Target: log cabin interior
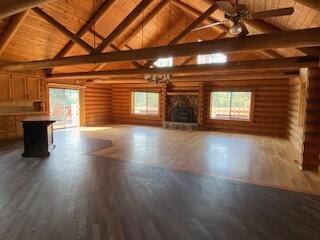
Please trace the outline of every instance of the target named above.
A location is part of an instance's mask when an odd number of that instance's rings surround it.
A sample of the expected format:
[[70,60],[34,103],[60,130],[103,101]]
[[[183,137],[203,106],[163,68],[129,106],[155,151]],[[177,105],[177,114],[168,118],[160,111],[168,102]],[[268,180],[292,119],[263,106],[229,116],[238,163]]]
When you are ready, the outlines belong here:
[[0,2],[0,239],[95,239],[198,239],[291,239],[320,239],[320,60],[320,1],[314,0],[105,0],[6,0]]

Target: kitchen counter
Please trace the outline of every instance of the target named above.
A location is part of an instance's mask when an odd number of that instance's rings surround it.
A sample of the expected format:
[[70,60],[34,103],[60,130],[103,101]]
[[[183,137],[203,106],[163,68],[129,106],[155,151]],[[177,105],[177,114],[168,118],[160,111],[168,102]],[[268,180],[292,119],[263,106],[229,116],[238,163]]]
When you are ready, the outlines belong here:
[[49,156],[51,151],[54,149],[53,134],[53,123],[56,121],[52,117],[48,116],[32,116],[22,120],[24,133],[24,153],[21,155],[24,157],[45,157]]
[[35,117],[31,116],[33,117],[28,117],[22,120],[22,122],[55,122],[59,120],[57,119],[52,118],[54,117],[46,116],[33,116]]
[[14,113],[12,112],[10,113],[0,113],[0,116],[10,116],[25,115],[34,115],[49,114],[46,112],[14,112]]

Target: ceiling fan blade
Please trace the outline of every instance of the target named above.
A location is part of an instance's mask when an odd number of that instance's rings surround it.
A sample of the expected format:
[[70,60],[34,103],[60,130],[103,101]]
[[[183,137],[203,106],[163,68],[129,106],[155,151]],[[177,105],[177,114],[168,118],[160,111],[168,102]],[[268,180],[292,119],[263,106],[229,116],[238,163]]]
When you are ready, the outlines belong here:
[[214,23],[200,27],[192,29],[191,31],[193,32],[194,31],[198,31],[204,29],[210,28],[218,25],[225,24],[223,23],[230,21],[228,20],[226,21],[222,21]]
[[235,11],[235,9],[233,5],[228,1],[218,1],[216,2],[220,9],[221,8],[225,13],[229,14],[233,14]]
[[271,10],[259,12],[253,13],[252,12],[251,17],[252,19],[263,18],[272,17],[283,16],[292,15],[294,12],[294,8],[290,7],[288,8],[284,8]]

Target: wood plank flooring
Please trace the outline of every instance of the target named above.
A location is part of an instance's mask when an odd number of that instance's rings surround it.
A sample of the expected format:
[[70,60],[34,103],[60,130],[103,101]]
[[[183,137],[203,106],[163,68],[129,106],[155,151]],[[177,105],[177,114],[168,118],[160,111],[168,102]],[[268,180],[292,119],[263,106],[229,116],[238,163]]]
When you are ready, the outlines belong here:
[[[240,239],[251,240],[270,239],[274,240],[283,239],[308,240],[319,239],[320,231],[320,196],[289,191],[228,180],[220,177],[200,175],[188,172],[176,171],[164,167],[137,163],[133,161],[119,161],[112,158],[96,156],[92,154],[102,149],[116,148],[118,142],[112,141],[110,135],[104,139],[99,135],[109,135],[108,130],[92,129],[83,132],[73,129],[57,131],[55,135],[57,147],[49,159],[21,158],[20,155],[23,151],[21,142],[14,142],[0,145],[0,239],[4,240],[85,239],[92,240],[113,239],[162,240],[166,239],[181,240],[195,239],[234,240]],[[142,150],[149,146],[145,138],[143,142],[143,136],[133,136],[138,132],[150,130],[155,140],[159,134],[154,133],[157,129],[126,127],[113,127],[112,130],[122,135],[123,142],[135,139],[140,143]],[[125,146],[135,153],[135,144]],[[191,139],[185,138],[186,143]],[[88,137],[93,134],[97,137]]]
[[84,128],[83,133],[86,137],[111,141],[113,146],[93,152],[94,155],[109,158],[165,167],[165,168],[205,175],[219,176],[225,178],[266,186],[274,187],[296,191],[320,194],[320,175],[316,173],[301,171],[298,166],[299,153],[292,143],[285,139],[278,138],[214,132],[204,131],[199,132],[172,130],[154,127],[115,125],[103,128]]

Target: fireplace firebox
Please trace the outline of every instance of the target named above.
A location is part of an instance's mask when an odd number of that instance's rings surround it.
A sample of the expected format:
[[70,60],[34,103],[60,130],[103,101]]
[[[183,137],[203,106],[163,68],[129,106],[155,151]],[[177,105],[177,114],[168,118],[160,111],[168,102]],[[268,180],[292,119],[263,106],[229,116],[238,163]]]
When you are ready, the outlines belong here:
[[176,107],[173,109],[173,113],[172,118],[174,122],[178,122],[193,123],[195,122],[194,113],[194,108],[192,107]]

